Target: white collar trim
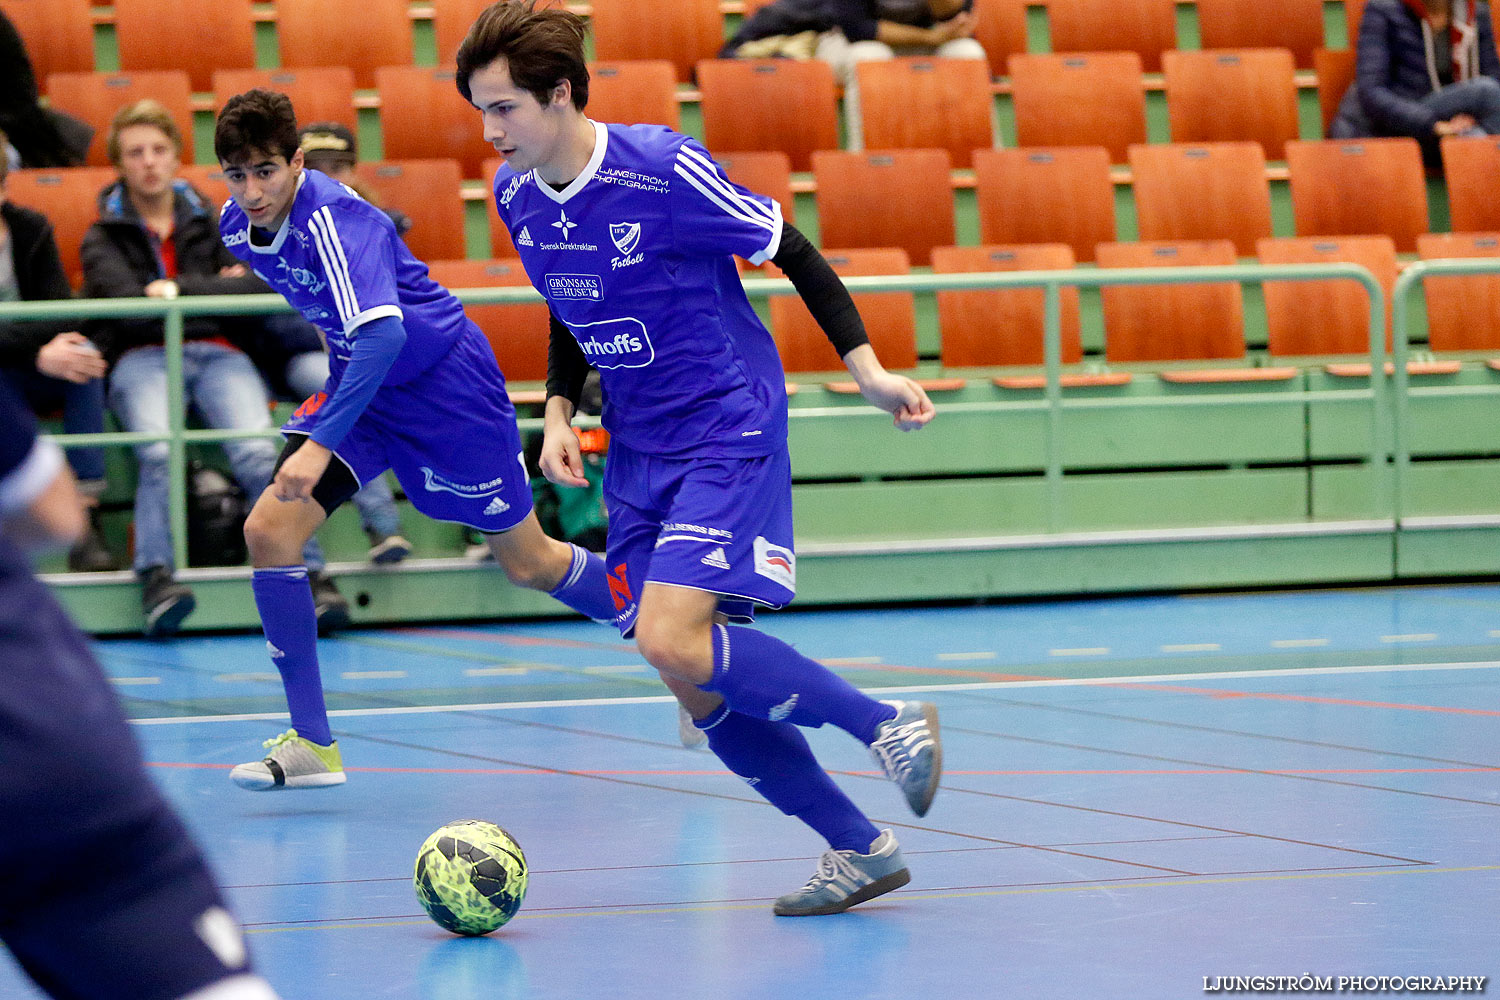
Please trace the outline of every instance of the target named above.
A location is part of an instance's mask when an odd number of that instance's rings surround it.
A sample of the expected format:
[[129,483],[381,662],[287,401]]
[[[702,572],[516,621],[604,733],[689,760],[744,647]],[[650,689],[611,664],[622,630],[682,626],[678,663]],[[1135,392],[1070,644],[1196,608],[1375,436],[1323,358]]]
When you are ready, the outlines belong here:
[[608,131],[607,126],[596,121],[589,120],[595,131],[595,143],[593,152],[584,170],[560,192],[542,179],[539,170],[532,171],[536,186],[550,199],[559,204],[565,204],[596,175],[606,152],[608,140]]
[[253,252],[269,255],[278,254],[291,228],[291,220],[296,201],[307,179],[307,172],[305,168],[298,175],[297,189],[292,200],[292,206],[272,242],[268,245],[260,245],[255,242],[251,231],[254,227],[247,218],[246,227],[247,245]]

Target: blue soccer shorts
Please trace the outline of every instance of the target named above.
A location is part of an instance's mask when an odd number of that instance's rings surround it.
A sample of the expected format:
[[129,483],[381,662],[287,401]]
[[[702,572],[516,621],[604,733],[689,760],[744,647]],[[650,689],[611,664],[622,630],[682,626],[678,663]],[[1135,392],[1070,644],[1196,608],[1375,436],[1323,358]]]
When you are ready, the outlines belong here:
[[[391,468],[414,507],[432,519],[460,523],[487,533],[500,533],[518,525],[532,511],[532,496],[514,411],[492,351],[482,334],[472,326],[432,368],[406,383],[381,387],[334,453],[361,485]],[[305,402],[281,430],[287,435],[310,434],[315,427],[322,394]]]
[[721,595],[719,609],[733,620],[751,621],[756,604],[781,608],[795,596],[795,562],[789,454],[784,447],[778,453],[754,458],[669,458],[635,451],[612,440],[606,464],[604,488],[609,517],[606,562],[616,612],[614,623],[627,638],[633,633],[643,584],[649,582],[695,589]]

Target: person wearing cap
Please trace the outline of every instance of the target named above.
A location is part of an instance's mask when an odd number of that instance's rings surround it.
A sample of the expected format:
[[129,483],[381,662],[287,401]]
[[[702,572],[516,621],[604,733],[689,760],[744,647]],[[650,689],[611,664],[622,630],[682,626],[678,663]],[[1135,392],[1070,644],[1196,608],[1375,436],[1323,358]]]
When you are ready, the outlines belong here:
[[[265,328],[267,343],[261,344],[255,360],[269,383],[296,400],[308,399],[323,390],[329,376],[328,356],[317,328],[298,313],[284,313],[267,317]],[[384,476],[373,479],[351,498],[370,543],[368,558],[374,563],[384,565],[399,562],[412,552],[411,543],[402,536],[400,518],[391,488]],[[298,136],[308,164],[355,190],[363,199],[377,205],[376,199],[358,183],[354,175],[356,148],[354,136],[346,126],[335,122],[319,122],[303,128]],[[412,224],[405,214],[382,208],[396,226],[398,234],[404,234]]]

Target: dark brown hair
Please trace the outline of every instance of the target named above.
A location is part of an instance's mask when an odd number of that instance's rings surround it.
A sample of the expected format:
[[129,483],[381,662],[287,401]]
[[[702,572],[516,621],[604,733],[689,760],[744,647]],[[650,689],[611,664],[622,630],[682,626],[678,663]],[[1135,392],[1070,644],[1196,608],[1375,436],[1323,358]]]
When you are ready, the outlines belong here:
[[484,10],[472,25],[457,54],[456,86],[465,99],[471,102],[470,75],[498,59],[504,59],[514,85],[534,95],[541,104],[549,103],[553,89],[565,79],[571,84],[573,105],[580,111],[587,107],[589,80],[584,51],[585,25],[582,18],[559,6],[538,6],[536,0],[500,0]]
[[218,116],[214,136],[215,155],[222,164],[237,164],[256,152],[270,156],[281,155],[289,162],[300,147],[294,109],[290,98],[281,93],[262,89],[254,89],[230,98]]

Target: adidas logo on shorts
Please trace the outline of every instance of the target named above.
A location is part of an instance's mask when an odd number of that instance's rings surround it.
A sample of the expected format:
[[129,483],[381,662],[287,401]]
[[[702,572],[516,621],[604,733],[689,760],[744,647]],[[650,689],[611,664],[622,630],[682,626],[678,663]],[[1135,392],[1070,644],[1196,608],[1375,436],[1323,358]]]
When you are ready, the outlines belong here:
[[523,228],[516,239],[516,243],[521,246],[532,247],[534,243],[527,227],[523,226]]
[[720,569],[726,570],[730,568],[724,551],[722,547],[717,547],[706,556],[702,558],[701,563],[708,566]]
[[793,693],[786,701],[771,708],[768,714],[769,721],[778,722],[785,720],[795,708],[799,699],[799,694]]
[[510,505],[498,496],[493,498],[484,511],[484,515],[489,516],[500,514],[510,509]]
[[271,641],[267,640],[266,644],[269,655],[273,660],[284,658],[286,656],[285,652],[276,646]]

